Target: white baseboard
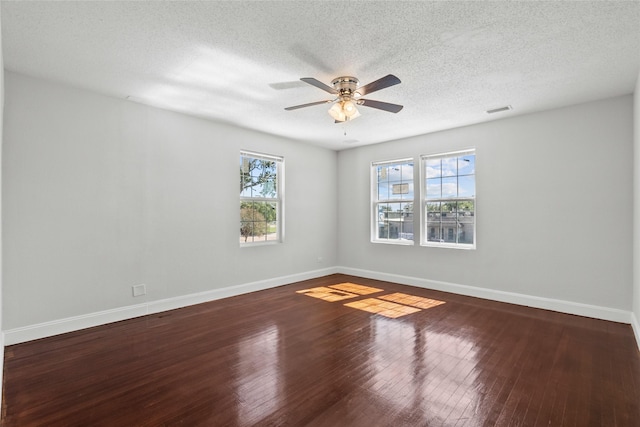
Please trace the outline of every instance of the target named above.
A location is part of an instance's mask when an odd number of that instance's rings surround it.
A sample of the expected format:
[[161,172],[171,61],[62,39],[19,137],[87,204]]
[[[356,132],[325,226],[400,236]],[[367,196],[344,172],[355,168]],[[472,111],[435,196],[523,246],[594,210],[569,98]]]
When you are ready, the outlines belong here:
[[632,312],[631,315],[631,325],[634,332],[635,337],[638,348],[640,351],[640,325],[636,316],[634,312]]
[[[631,320],[631,312],[622,310],[567,301],[533,296],[470,286],[406,276],[345,267],[336,267],[339,273],[403,284],[458,294],[531,307],[611,321],[629,324]],[[639,344],[638,332],[636,337]]]
[[216,289],[193,294],[175,297],[134,305],[51,321],[33,325],[11,329],[4,331],[4,345],[10,345],[101,325],[188,306],[215,300],[262,290],[336,273],[339,271],[333,267],[259,281]]

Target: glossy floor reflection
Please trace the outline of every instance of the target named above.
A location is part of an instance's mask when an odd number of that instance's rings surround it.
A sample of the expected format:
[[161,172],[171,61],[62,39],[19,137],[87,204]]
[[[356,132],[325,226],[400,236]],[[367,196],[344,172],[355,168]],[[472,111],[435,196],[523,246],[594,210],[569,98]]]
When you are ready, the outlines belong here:
[[[5,352],[3,426],[458,426],[640,426],[640,357],[630,326],[349,276],[330,276],[8,347]],[[414,312],[393,318],[349,306],[369,300]]]

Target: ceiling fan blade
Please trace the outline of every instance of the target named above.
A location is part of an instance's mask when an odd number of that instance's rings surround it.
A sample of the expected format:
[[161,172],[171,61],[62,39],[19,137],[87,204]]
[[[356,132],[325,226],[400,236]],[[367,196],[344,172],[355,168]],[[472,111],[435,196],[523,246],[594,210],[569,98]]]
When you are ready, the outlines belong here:
[[338,94],[337,90],[325,84],[314,78],[308,77],[307,78],[303,78],[299,79],[304,82],[314,86],[327,92],[333,94]]
[[390,112],[397,113],[403,109],[402,105],[395,104],[378,101],[373,100],[359,99],[357,104]]
[[325,101],[320,101],[304,104],[288,107],[284,109],[288,111],[289,111],[307,107],[317,105],[329,103],[333,102],[335,100],[323,100]]
[[399,78],[391,74],[388,75],[366,85],[356,89],[356,92],[363,96],[370,93],[401,83]]

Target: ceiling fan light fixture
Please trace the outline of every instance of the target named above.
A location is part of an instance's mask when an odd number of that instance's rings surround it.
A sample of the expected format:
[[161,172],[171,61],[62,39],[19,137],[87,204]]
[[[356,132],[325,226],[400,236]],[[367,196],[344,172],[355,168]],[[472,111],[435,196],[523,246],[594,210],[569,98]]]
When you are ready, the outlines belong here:
[[344,113],[347,117],[352,117],[357,114],[358,114],[358,110],[356,108],[355,103],[350,100],[347,100],[342,102],[342,109]]
[[350,116],[347,117],[348,120],[352,120],[360,116],[361,115],[358,110],[354,108],[355,112]]
[[356,107],[356,104],[350,100],[336,102],[328,111],[329,115],[336,121],[341,122],[352,120],[360,116],[360,114]]
[[334,104],[328,111],[329,114],[334,120],[339,121],[343,121],[347,120],[347,117],[342,108],[342,103],[334,103]]

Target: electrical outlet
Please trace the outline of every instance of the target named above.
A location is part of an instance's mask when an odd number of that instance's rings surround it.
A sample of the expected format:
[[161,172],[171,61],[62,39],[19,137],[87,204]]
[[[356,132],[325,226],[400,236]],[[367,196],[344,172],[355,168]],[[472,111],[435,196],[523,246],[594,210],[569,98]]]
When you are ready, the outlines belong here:
[[318,263],[322,263],[323,261],[323,257],[319,256],[321,257],[317,257],[317,261]]
[[146,285],[144,284],[138,284],[140,285],[136,285],[132,286],[133,297],[141,296],[146,294]]

